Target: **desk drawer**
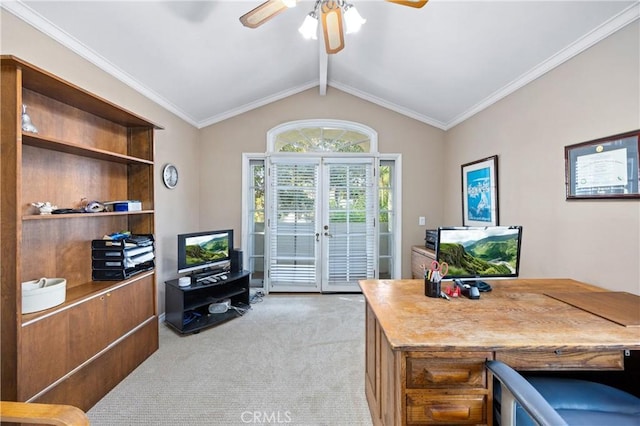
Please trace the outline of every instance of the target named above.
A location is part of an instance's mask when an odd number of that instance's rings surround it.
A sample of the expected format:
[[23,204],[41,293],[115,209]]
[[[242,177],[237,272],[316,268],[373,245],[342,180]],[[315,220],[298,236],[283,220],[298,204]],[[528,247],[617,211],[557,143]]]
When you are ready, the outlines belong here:
[[503,362],[515,369],[524,370],[624,370],[624,360],[622,351],[574,350],[570,349],[556,348],[558,349],[498,351],[495,355],[495,359]]
[[440,424],[444,423],[453,424],[479,424],[486,423],[485,415],[486,399],[486,395],[463,395],[429,394],[413,393],[407,395],[406,400],[407,425],[426,424]]
[[427,353],[427,357],[407,357],[406,362],[406,387],[416,389],[424,388],[428,389],[457,388],[486,388],[486,378],[485,361],[491,354],[462,354],[448,353],[445,358],[436,353]]

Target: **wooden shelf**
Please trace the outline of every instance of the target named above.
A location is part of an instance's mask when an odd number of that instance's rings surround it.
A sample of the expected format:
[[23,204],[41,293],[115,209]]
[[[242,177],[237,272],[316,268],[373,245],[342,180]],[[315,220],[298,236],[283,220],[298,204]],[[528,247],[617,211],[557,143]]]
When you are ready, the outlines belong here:
[[[50,73],[11,55],[2,55],[2,65],[11,64],[21,69],[23,78],[22,87],[42,94],[53,99],[59,100],[100,117],[127,127],[149,127],[149,121],[137,115],[127,111],[108,101],[88,92],[73,84],[65,81]],[[155,124],[151,125],[158,130],[163,128]]]
[[153,161],[143,159],[125,155],[114,153],[104,150],[88,147],[73,143],[40,136],[36,134],[22,133],[23,144],[40,148],[52,150],[96,159],[116,162],[126,164],[141,164],[154,165]]
[[83,284],[67,287],[66,292],[65,302],[59,305],[46,310],[36,312],[22,315],[22,325],[23,327],[50,316],[79,303],[89,298],[96,297],[123,286],[154,274],[156,270],[152,270],[139,273],[123,281],[91,281]]
[[83,213],[54,214],[38,215],[26,215],[22,217],[22,220],[52,220],[56,219],[77,218],[99,217],[112,216],[120,216],[141,215],[154,214],[154,210],[142,210],[140,211],[114,212]]

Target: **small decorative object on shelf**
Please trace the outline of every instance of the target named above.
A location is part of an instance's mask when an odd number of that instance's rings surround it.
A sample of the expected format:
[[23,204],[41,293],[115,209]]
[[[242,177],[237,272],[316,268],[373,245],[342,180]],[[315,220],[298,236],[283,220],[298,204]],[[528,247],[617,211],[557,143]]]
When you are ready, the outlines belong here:
[[22,107],[22,130],[28,132],[34,133],[38,133],[38,131],[34,124],[32,122],[30,117],[26,111],[27,107],[27,106],[23,104]]
[[41,215],[44,215],[51,214],[53,210],[57,210],[59,208],[56,206],[51,204],[51,203],[47,201],[48,202],[37,202],[31,203],[31,205],[39,209]]
[[22,283],[22,314],[35,312],[51,308],[65,302],[66,296],[66,279],[62,278],[43,278],[36,280],[28,281]]
[[94,213],[101,212],[105,210],[105,205],[97,201],[89,201],[84,207],[84,211],[90,213]]

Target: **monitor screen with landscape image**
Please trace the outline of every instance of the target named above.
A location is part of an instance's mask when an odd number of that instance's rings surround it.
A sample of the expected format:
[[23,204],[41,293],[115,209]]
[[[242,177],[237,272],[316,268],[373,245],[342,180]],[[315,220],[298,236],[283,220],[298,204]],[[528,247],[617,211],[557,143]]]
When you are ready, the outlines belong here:
[[436,259],[440,262],[446,262],[449,268],[445,279],[458,279],[470,283],[484,279],[515,278],[519,275],[522,233],[522,226],[490,226],[488,227],[439,227],[436,248]]

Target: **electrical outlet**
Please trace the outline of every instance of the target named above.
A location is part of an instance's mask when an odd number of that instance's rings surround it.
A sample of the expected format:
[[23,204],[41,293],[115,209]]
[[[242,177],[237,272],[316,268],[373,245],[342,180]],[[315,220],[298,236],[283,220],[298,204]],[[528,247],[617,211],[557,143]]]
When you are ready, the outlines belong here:
[[424,216],[420,216],[418,222],[420,227],[421,226],[425,226],[426,224],[426,218]]

